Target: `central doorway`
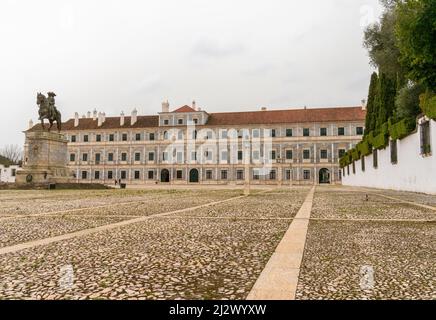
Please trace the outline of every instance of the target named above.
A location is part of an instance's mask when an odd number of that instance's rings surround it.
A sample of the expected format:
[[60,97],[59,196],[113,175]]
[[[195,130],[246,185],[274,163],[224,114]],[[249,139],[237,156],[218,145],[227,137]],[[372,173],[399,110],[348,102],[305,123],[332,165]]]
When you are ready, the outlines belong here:
[[330,182],[330,171],[328,169],[324,168],[319,171],[319,183],[322,184],[329,184]]
[[189,173],[189,182],[194,183],[198,183],[199,181],[199,173],[197,169],[191,169]]
[[170,181],[169,172],[167,169],[163,169],[161,172],[161,182],[168,182]]

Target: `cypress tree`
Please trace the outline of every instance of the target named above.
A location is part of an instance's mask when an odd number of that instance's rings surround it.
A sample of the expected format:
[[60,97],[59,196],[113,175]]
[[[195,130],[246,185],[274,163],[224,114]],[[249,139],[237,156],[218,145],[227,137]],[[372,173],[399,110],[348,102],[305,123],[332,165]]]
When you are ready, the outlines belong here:
[[377,91],[378,81],[378,76],[376,72],[374,72],[371,77],[371,78],[368,95],[367,104],[367,110],[365,122],[365,135],[366,135],[371,131],[375,129],[375,117],[376,119],[374,112],[376,111],[375,108],[375,100]]
[[395,108],[396,86],[396,81],[389,78],[384,74],[382,73],[379,80],[378,105],[376,124],[376,128],[379,129],[382,125],[384,123],[393,115]]

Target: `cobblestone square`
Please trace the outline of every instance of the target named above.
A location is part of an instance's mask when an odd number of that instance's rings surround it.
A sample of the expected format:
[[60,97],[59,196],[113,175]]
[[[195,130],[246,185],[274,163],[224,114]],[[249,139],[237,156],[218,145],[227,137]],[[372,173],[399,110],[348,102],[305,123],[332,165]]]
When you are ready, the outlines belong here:
[[[249,196],[243,196],[243,189],[233,188],[173,189],[76,191],[0,191],[0,299],[246,299],[290,226],[300,219],[297,214],[307,200],[311,187],[295,186],[282,188],[268,187],[253,189]],[[311,212],[305,245],[295,293],[295,299],[435,299],[436,256],[436,214],[432,206],[435,197],[426,195],[333,186],[317,186],[310,204]]]

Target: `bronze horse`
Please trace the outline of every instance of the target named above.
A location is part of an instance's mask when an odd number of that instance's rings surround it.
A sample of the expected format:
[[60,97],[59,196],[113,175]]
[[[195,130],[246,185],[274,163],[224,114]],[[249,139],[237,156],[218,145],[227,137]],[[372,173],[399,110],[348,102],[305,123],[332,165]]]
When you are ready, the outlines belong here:
[[39,120],[41,120],[41,124],[44,131],[45,128],[44,123],[44,119],[48,120],[50,124],[48,131],[50,131],[54,123],[56,120],[58,132],[62,131],[61,130],[61,113],[57,109],[54,104],[54,98],[55,94],[50,92],[48,94],[48,99],[44,94],[40,93],[37,94],[37,104],[39,107]]

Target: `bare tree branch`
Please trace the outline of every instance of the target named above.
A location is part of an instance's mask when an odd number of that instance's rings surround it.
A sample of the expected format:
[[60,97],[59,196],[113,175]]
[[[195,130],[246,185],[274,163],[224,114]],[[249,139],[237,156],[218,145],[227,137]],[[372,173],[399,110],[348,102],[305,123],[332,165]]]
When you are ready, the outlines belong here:
[[11,145],[6,145],[4,148],[0,149],[0,155],[10,160],[14,163],[17,164],[22,160],[23,156],[23,152],[21,148],[17,145]]

